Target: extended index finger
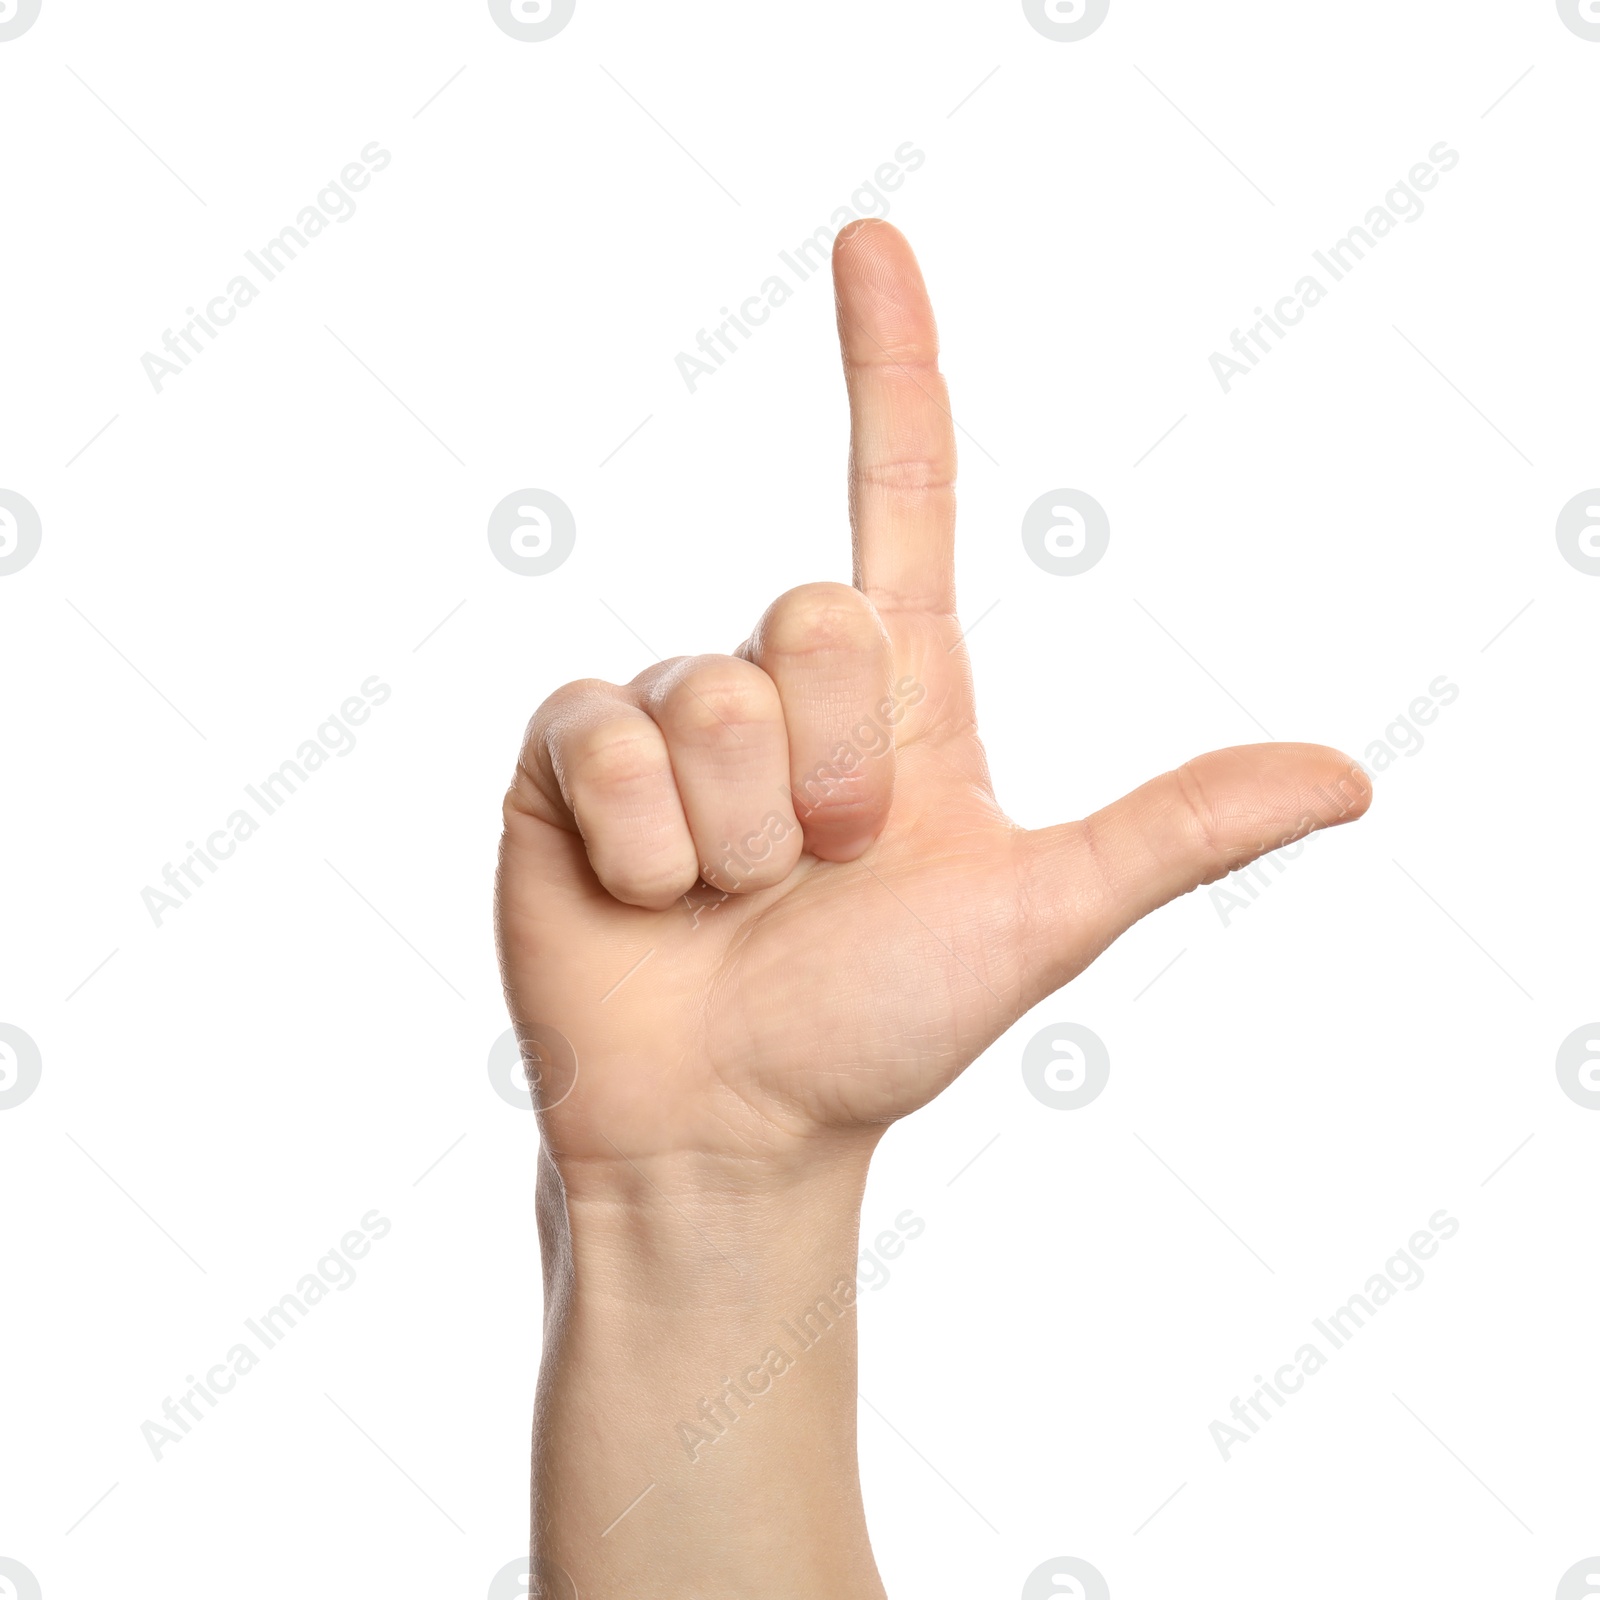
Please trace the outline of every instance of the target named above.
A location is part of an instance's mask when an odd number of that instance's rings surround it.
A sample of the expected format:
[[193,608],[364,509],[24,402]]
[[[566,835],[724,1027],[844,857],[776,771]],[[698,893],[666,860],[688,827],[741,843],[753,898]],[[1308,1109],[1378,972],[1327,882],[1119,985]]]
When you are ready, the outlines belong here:
[[937,368],[938,344],[933,315],[916,257],[900,231],[882,220],[866,219],[849,225],[835,241],[833,260],[840,337],[851,411],[850,495],[855,582],[880,609],[954,614],[955,439],[945,384]]

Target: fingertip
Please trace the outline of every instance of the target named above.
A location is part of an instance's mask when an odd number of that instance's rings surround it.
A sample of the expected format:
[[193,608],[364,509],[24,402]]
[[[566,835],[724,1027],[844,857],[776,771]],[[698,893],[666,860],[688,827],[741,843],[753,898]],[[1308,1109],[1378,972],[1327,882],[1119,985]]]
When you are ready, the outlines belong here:
[[1358,803],[1353,815],[1357,816],[1362,815],[1369,809],[1375,796],[1375,787],[1369,774],[1356,761],[1350,760],[1347,769],[1347,775],[1357,790]]
[[1209,792],[1232,793],[1242,812],[1266,817],[1291,813],[1299,815],[1305,831],[1355,820],[1369,808],[1374,790],[1370,778],[1361,764],[1337,748],[1309,743],[1275,742],[1228,748],[1195,758],[1185,765]]
[[932,363],[937,357],[937,334],[922,272],[909,242],[896,227],[880,218],[860,218],[847,225],[834,240],[833,273],[842,344],[847,362],[870,366],[884,361]]
[[845,864],[859,859],[872,847],[881,831],[881,827],[862,833],[853,833],[843,837],[837,837],[826,830],[807,828],[805,842],[807,851],[818,859],[836,864]]
[[835,259],[855,242],[860,235],[880,232],[905,244],[904,235],[884,218],[869,216],[856,219],[849,223],[836,235],[833,250]]
[[709,887],[727,895],[750,895],[779,886],[787,880],[799,863],[804,848],[799,824],[789,824],[775,844],[770,838],[738,841],[723,841],[710,860],[700,862],[699,879]]
[[914,285],[920,299],[923,289],[921,270],[909,242],[898,228],[880,217],[859,218],[846,226],[835,238],[832,257],[837,298],[842,302],[862,297],[872,288],[893,293],[904,285]]
[[678,880],[635,884],[625,881],[602,881],[602,885],[614,900],[637,909],[654,912],[664,912],[683,899],[700,879],[697,870],[685,882]]
[[819,860],[834,865],[846,865],[860,858],[873,841],[866,839],[842,846],[831,845],[825,841],[818,841],[810,846],[810,853]]
[[1321,825],[1330,826],[1357,819],[1369,809],[1374,795],[1374,787],[1370,776],[1360,763],[1334,747],[1310,746],[1305,748],[1314,753],[1321,772],[1312,782],[1312,791],[1320,803],[1318,820]]

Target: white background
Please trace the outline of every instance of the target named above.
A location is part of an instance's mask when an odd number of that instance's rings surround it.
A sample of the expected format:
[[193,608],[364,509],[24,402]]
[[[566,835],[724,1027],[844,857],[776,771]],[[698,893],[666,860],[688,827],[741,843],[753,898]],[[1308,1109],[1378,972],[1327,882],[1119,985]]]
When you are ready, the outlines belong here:
[[[1556,1047],[1595,1016],[1595,579],[1560,557],[1556,513],[1599,479],[1594,195],[1600,55],[1547,4],[1114,4],[1092,38],[1049,42],[1014,3],[580,4],[558,38],[517,43],[482,5],[45,4],[37,24],[0,48],[0,483],[39,509],[41,553],[0,585],[4,763],[0,1018],[38,1043],[40,1087],[1,1118],[0,1555],[25,1564],[46,1596],[480,1595],[526,1544],[528,1421],[539,1347],[531,1118],[493,1093],[484,1062],[504,1026],[489,921],[499,802],[526,715],[565,678],[629,678],[659,654],[733,648],[777,592],[850,571],[842,480],[847,421],[825,282],[814,278],[692,396],[673,361],[909,139],[927,159],[890,199],[935,295],[962,446],[961,596],[1000,799],[1029,826],[1080,815],[1193,753],[1276,735],[1366,752],[1441,674],[1461,692],[1379,781],[1370,817],[1313,843],[1226,925],[1204,891],[1146,920],[884,1144],[867,1200],[869,1234],[909,1207],[927,1224],[862,1308],[862,1462],[873,1537],[891,1595],[1010,1596],[1050,1557],[1092,1561],[1116,1596],[1554,1595],[1563,1572],[1600,1552],[1595,1260],[1599,1116],[1560,1091]],[[348,1291],[335,1293],[158,1464],[139,1431],[374,1207],[393,1223]],[[158,929],[139,897],[373,673],[394,691],[359,735]],[[1225,396],[1207,362],[1443,140],[1460,163],[1286,341]],[[1227,1464],[1207,1431],[1443,1207],[1460,1233]],[[140,362],[374,139],[389,168],[160,395]],[[1058,486],[1094,494],[1112,520],[1109,555],[1079,578],[1040,572],[1018,536],[1026,506]],[[1038,1104],[1018,1070],[1025,1041],[1059,1020],[1093,1028],[1111,1051],[1110,1087],[1079,1112]],[[547,577],[514,576],[488,549],[489,509],[530,485],[574,509],[576,552]]]

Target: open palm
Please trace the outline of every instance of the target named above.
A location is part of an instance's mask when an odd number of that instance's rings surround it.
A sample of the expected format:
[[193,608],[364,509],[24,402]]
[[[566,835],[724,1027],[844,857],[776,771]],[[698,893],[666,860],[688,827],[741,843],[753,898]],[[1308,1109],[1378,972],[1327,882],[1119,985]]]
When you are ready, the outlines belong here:
[[[910,247],[891,225],[869,220],[839,235],[833,262],[852,422],[850,498],[855,585],[809,584],[776,600],[737,654],[663,661],[623,687],[586,679],[557,690],[534,715],[507,800],[497,900],[504,983],[553,1153],[575,1166],[652,1157],[766,1158],[820,1136],[872,1131],[928,1101],[1022,1013],[1069,980],[1146,912],[1312,829],[1359,816],[1371,794],[1363,774],[1338,752],[1315,745],[1261,744],[1203,755],[1086,819],[1031,832],[1008,821],[992,795],[953,591],[955,445],[928,302]],[[1059,738],[1046,705],[1037,736]]]

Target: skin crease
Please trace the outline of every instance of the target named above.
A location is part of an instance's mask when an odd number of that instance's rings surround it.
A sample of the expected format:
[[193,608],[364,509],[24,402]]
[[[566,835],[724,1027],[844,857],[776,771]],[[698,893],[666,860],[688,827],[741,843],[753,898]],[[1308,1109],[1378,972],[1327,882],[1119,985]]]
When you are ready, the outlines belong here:
[[[623,687],[586,680],[559,690],[535,713],[505,805],[496,917],[506,998],[519,1033],[559,1028],[579,1062],[569,1093],[541,1113],[540,1214],[547,1282],[545,1356],[535,1448],[534,1543],[581,1595],[721,1596],[879,1595],[854,1478],[854,1319],[829,1348],[717,1439],[714,1470],[675,1445],[672,1430],[728,1368],[719,1343],[748,1315],[748,1339],[728,1345],[747,1368],[791,1293],[807,1298],[853,1265],[856,1219],[867,1160],[884,1127],[930,1100],[1018,1018],[1082,970],[1125,929],[1157,906],[1311,830],[1360,816],[1371,798],[1366,776],[1338,751],[1304,743],[1247,746],[1202,756],[1084,819],[1029,832],[1008,821],[993,795],[954,598],[954,438],[922,276],[903,237],[886,222],[863,221],[838,236],[833,263],[852,420],[853,586],[817,582],[778,599],[736,654],[664,661]],[[661,1487],[601,1541],[600,1530],[648,1480]],[[1064,716],[1041,694],[1037,737],[1056,742]],[[641,1309],[648,1308],[653,1369],[640,1369]],[[605,1449],[587,1442],[599,1417],[609,1430]],[[793,1242],[800,1217],[814,1249]]]

